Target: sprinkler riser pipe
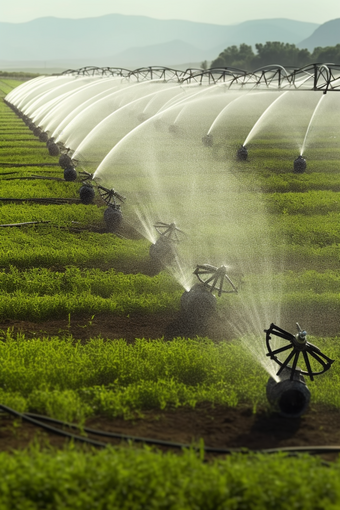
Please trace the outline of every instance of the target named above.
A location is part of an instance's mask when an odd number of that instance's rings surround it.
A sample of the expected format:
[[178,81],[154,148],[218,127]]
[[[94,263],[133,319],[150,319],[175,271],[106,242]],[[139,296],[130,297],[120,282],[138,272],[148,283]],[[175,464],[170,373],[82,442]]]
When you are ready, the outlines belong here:
[[297,418],[301,416],[306,412],[310,402],[310,392],[302,375],[297,368],[292,381],[290,379],[292,372],[288,369],[284,369],[280,374],[278,383],[271,377],[268,381],[266,387],[266,392],[267,398],[274,411],[279,412],[283,417],[292,418]]

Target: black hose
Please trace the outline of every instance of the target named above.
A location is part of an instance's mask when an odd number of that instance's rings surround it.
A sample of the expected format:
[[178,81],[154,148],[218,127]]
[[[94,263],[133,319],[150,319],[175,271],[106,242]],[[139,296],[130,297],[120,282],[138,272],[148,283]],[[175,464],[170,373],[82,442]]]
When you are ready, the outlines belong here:
[[[87,427],[82,427],[76,424],[61,421],[50,417],[32,413],[20,413],[6,406],[0,404],[0,408],[7,412],[28,422],[43,428],[48,431],[76,440],[85,442],[98,447],[106,447],[109,443],[104,443],[66,432],[40,422],[48,422],[74,429],[80,429],[89,434],[129,441],[136,442],[158,446],[162,446],[181,449],[189,448],[202,449],[193,445],[173,442],[152,438],[146,438],[98,430]],[[308,453],[313,455],[317,454],[340,453],[340,446],[335,445],[333,446],[305,446],[285,447],[254,450],[248,450],[244,448],[219,448],[204,446],[204,451],[208,453],[222,454],[243,453],[241,454],[256,453],[274,454],[281,452],[287,453],[294,456],[300,453]]]
[[[97,447],[106,447],[107,445],[106,443],[102,443],[98,441],[93,440],[66,432],[54,427],[45,424],[25,414],[12,409],[7,406],[0,404],[0,408],[9,414],[10,414],[27,422],[37,426],[43,428],[49,432],[69,438],[75,440],[90,444]],[[64,424],[61,421],[60,424]]]

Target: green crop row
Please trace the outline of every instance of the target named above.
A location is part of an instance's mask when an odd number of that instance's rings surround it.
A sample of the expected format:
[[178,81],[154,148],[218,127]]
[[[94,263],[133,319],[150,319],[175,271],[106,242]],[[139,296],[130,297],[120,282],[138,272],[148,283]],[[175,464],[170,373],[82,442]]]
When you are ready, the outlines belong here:
[[[13,228],[0,228],[1,239],[0,252],[0,267],[7,268],[12,265],[22,268],[37,267],[63,267],[72,265],[80,267],[97,267],[105,269],[114,268],[118,271],[126,272],[128,270],[133,273],[140,272],[140,268],[149,259],[148,248],[150,244],[148,241],[141,241],[125,240],[110,234],[99,234],[86,231],[75,234],[71,234],[66,230],[40,226],[41,227]],[[27,216],[22,221],[35,219]],[[19,221],[17,217],[12,217],[13,222]]]
[[[266,405],[264,388],[269,375],[245,348],[245,343],[238,341],[215,344],[207,339],[176,339],[171,342],[140,340],[128,345],[124,340],[109,341],[99,338],[90,340],[85,346],[71,338],[48,337],[28,340],[22,334],[13,339],[11,332],[1,334],[0,353],[0,376],[1,402],[22,411],[37,411],[65,420],[84,419],[90,415],[129,416],[147,409],[161,409],[186,405],[194,406],[199,402],[210,401],[233,407],[242,402],[255,407],[259,404]],[[326,403],[335,408],[340,408],[339,386],[340,382],[340,368],[336,366],[310,386],[313,401]],[[337,339],[325,341],[317,338],[317,345],[334,359],[339,355],[339,344]]]
[[0,473],[1,483],[0,494],[3,510],[35,509],[39,510],[114,509],[127,510],[156,509],[173,510],[177,509],[234,510],[238,509],[253,510],[262,508],[280,510],[316,510],[337,508],[340,500],[339,462],[326,466],[320,459],[307,456],[296,458],[285,455],[235,455],[203,463],[204,453],[189,450],[180,455],[173,453],[161,454],[149,449],[117,448],[110,447],[98,452],[82,450],[73,446],[61,451],[53,449],[47,451],[36,447],[24,453],[0,453]]

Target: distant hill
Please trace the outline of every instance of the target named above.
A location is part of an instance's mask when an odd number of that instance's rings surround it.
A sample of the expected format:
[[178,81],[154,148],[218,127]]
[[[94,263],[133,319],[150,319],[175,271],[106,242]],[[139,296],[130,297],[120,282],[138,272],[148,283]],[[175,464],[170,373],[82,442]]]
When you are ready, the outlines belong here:
[[70,19],[51,17],[41,18],[25,23],[0,23],[0,68],[9,68],[21,66],[37,68],[37,62],[43,68],[78,67],[82,65],[92,65],[134,67],[149,65],[172,65],[195,61],[212,60],[224,49],[231,45],[263,43],[273,40],[295,44],[309,37],[320,25],[285,19],[272,19],[248,21],[237,25],[217,25],[179,20],[161,20],[140,16],[129,16],[112,14],[96,18]]
[[338,18],[327,22],[318,27],[309,37],[301,41],[298,45],[299,48],[306,48],[311,52],[317,47],[336,46],[334,45],[340,44],[340,18]]

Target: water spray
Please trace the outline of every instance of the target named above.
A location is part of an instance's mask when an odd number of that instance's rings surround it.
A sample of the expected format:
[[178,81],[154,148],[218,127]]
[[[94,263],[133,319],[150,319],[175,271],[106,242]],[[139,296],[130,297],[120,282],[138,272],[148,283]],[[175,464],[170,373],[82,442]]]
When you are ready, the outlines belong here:
[[248,157],[248,151],[247,149],[243,144],[238,150],[236,155],[238,160],[241,161],[246,161]]
[[306,159],[301,155],[299,155],[294,161],[294,173],[300,174],[305,172],[307,166]]
[[[329,370],[334,361],[321,352],[319,348],[307,341],[307,332],[301,329],[297,322],[298,333],[294,335],[280,328],[272,323],[266,332],[266,343],[268,351],[267,356],[277,363],[280,367],[277,373],[278,381],[271,377],[268,382],[266,387],[268,401],[282,416],[289,417],[300,417],[306,410],[309,404],[310,398],[310,392],[305,382],[304,376],[308,376],[312,382],[315,376],[319,375]],[[281,339],[284,344],[279,347],[273,349],[271,343],[273,340],[272,335]],[[305,364],[306,370],[302,369],[297,365],[301,354]],[[282,355],[287,355],[285,359],[279,359],[278,355]]]
[[159,237],[155,244],[152,244],[149,251],[150,257],[155,261],[159,263],[164,266],[168,266],[173,264],[178,256],[177,254],[176,245],[182,240],[185,235],[183,231],[178,228],[175,223],[169,223],[157,222],[154,226],[159,235]]

